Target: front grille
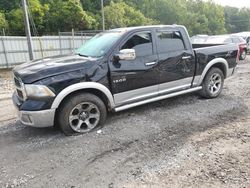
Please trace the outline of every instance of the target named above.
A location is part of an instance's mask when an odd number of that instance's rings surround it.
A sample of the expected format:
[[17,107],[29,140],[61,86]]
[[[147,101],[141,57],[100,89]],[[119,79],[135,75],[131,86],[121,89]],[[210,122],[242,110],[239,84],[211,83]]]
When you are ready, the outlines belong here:
[[17,89],[17,94],[19,98],[23,100],[24,99],[23,92],[21,90]]
[[22,82],[20,78],[19,80],[17,77],[14,77],[14,80],[16,88],[17,94],[19,99],[23,101],[25,100],[24,93],[24,87]]
[[19,80],[15,77],[14,78],[15,86],[19,88],[21,88],[21,84]]

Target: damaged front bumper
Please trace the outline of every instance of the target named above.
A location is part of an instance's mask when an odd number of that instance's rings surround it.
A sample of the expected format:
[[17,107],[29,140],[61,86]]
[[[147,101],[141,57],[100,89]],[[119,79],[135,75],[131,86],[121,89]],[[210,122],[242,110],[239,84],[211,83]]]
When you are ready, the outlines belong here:
[[46,127],[50,127],[54,125],[55,109],[49,109],[51,110],[35,111],[18,111],[18,115],[21,122],[23,124],[28,126],[41,128]]
[[22,105],[15,92],[12,97],[12,99],[13,103],[16,108],[19,119],[22,124],[25,125],[33,127],[43,128],[44,127],[49,127],[54,126],[54,122],[55,118],[56,109],[37,110],[32,111],[24,110],[20,109],[21,104]]

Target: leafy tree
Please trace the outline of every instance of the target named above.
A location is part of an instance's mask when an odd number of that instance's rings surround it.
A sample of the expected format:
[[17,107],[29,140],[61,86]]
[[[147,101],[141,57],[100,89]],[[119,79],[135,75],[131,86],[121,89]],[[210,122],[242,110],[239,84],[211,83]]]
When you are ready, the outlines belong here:
[[215,34],[224,33],[225,31],[224,16],[223,7],[217,5],[211,1],[193,0],[134,0],[125,0],[128,4],[138,9],[147,17],[157,20],[159,20],[161,24],[182,24],[186,26],[191,34],[203,33],[210,34]]
[[244,31],[246,31],[250,30],[250,9],[246,8],[240,9],[232,7],[228,7],[228,6],[224,8],[225,19],[226,21],[226,26],[225,24],[227,31],[228,31],[232,33]]
[[[36,34],[43,34],[45,27],[44,22],[45,14],[48,10],[49,8],[47,4],[43,5],[41,4],[39,0],[29,0],[29,4],[28,2],[30,13],[30,19],[34,21],[34,24],[36,28],[38,33],[33,33]],[[32,21],[31,24],[33,24]]]
[[[46,6],[42,6],[42,5],[39,0],[29,0],[28,3],[29,11],[28,11],[30,15],[31,25],[35,25],[36,28],[39,34],[43,34],[44,28],[44,19],[45,13],[48,9],[48,7]],[[6,13],[6,16],[8,20],[9,24],[9,32],[12,34],[19,35],[23,35],[25,34],[24,25],[23,11],[21,8],[17,8],[12,10],[8,13]]]
[[210,31],[209,34],[222,34],[226,32],[225,27],[225,25],[224,10],[222,6],[217,5],[211,1],[204,3],[204,9],[205,14],[209,21],[208,23],[208,27]]
[[154,23],[155,22],[151,19],[145,17],[140,11],[136,10],[132,7],[128,6],[127,4],[123,2],[119,2],[117,3],[111,2],[111,4],[110,5],[105,7],[104,9],[105,13],[106,24],[107,28],[115,28],[120,27],[133,26],[146,25]]
[[19,7],[20,7],[21,1],[19,0],[0,0],[0,9],[3,10],[5,11],[3,12],[8,12]]
[[[96,14],[97,12],[98,14],[101,9],[101,0],[80,0],[80,1],[82,5],[86,11],[91,12]],[[111,0],[104,0],[103,3],[104,1],[104,6],[108,6],[111,2]]]
[[47,13],[46,14],[45,25],[47,33],[48,32],[67,31],[71,30],[73,28],[77,30],[91,29],[97,27],[97,23],[95,19],[89,15],[84,11],[83,10],[82,6],[79,0],[69,0],[65,1],[61,0],[55,0],[48,4],[49,9]]
[[208,35],[217,34],[221,34],[226,32],[225,27],[225,21],[224,16],[223,7],[217,5],[211,1],[203,2],[205,1],[199,0],[191,0],[187,2],[186,6],[182,7],[181,9],[184,13],[180,16],[179,17],[179,23],[184,25],[188,27],[189,32],[191,35],[198,34],[210,34]]
[[25,34],[25,30],[23,22],[23,12],[19,7],[18,9],[14,9],[10,11],[7,15],[9,26],[9,34],[18,35],[23,35]]
[[180,14],[184,13],[182,12],[184,11],[180,8],[186,5],[186,1],[184,0],[139,0],[133,1],[135,0],[125,0],[125,2],[131,6],[132,6],[139,10],[147,17],[152,19],[157,20],[162,24],[173,24],[178,22],[179,20]]
[[239,20],[240,20],[239,15],[238,17],[239,12],[238,8],[230,7],[225,7],[224,12],[226,21],[226,25],[225,26],[228,31],[232,32],[236,32],[238,29],[237,30],[237,25],[236,25]]
[[[149,0],[104,0],[105,12],[105,17],[107,28],[121,27],[152,24],[158,23],[163,24],[181,24],[187,27],[191,35],[196,34],[219,34],[227,32],[231,33],[250,30],[250,9],[245,8],[241,9],[230,7],[223,7],[214,3],[212,0]],[[39,35],[56,33],[59,31],[70,31],[73,27],[75,30],[96,29],[101,28],[101,0],[27,0],[29,7],[30,15],[35,25]],[[21,0],[0,0],[0,27],[5,28],[7,32],[12,35],[24,35],[23,14],[21,8]]]
[[7,29],[8,28],[8,24],[6,19],[5,18],[4,12],[3,14],[0,10],[0,29],[2,30],[3,29]]

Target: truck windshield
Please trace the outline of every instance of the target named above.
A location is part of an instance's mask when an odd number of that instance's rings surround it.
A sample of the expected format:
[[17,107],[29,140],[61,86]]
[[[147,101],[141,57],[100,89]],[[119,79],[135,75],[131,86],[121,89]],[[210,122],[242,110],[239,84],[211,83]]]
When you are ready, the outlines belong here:
[[100,57],[104,56],[107,52],[122,35],[124,33],[120,32],[116,31],[117,32],[106,32],[98,34],[81,46],[76,52],[78,54],[82,56],[91,57]]

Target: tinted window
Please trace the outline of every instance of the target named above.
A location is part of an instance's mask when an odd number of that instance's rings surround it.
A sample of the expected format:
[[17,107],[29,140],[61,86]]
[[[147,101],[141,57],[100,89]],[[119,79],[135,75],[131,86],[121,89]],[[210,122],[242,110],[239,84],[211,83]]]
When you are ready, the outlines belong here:
[[157,36],[158,46],[157,44],[158,52],[161,53],[173,51],[177,51],[184,50],[185,48],[185,47],[181,33],[177,31],[164,31],[162,32],[157,32]]
[[135,49],[136,55],[138,57],[142,56],[151,55],[153,54],[152,39],[151,34],[147,32],[148,33],[144,32],[146,33],[140,33],[136,34],[129,39],[122,47],[122,49]]

